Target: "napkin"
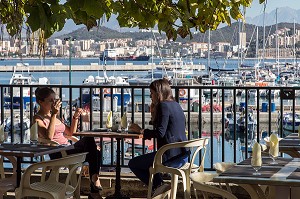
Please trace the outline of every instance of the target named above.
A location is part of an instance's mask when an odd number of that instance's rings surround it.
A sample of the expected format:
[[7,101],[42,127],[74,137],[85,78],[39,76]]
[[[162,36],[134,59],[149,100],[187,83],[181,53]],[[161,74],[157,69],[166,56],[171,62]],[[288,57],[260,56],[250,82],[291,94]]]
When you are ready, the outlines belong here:
[[279,142],[278,138],[276,134],[272,133],[270,136],[269,142],[270,140],[270,145],[269,154],[273,156],[273,157],[277,157],[279,152]]
[[127,118],[127,113],[125,112],[122,117],[121,120],[121,127],[125,129],[126,129],[128,125]]
[[0,141],[1,143],[4,142],[5,138],[4,133],[4,124],[1,124],[0,127]]
[[261,151],[261,147],[259,143],[257,142],[255,142],[252,148],[252,159],[251,164],[257,166],[261,166],[262,164]]
[[38,139],[38,125],[36,121],[31,127],[30,130],[30,140],[33,141],[37,141]]
[[112,111],[110,111],[107,117],[106,126],[106,128],[112,128]]

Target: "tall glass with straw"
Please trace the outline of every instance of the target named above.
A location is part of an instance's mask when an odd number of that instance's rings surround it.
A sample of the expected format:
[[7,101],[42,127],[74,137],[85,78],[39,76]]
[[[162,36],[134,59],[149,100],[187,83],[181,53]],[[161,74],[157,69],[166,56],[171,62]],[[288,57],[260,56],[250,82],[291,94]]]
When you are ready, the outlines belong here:
[[38,125],[36,121],[31,127],[30,130],[30,142],[32,146],[37,146],[38,142]]
[[128,124],[127,117],[127,113],[125,112],[122,117],[121,120],[121,131],[122,133],[126,133],[127,132]]

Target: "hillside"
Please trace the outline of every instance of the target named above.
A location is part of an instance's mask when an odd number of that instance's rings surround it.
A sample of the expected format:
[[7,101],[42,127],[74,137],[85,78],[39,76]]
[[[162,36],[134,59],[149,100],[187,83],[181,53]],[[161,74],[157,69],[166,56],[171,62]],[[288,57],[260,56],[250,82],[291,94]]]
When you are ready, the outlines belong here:
[[[153,37],[152,32],[119,32],[115,30],[110,29],[106,27],[102,27],[98,28],[94,28],[89,31],[85,28],[81,28],[74,31],[68,34],[63,35],[58,37],[53,37],[62,39],[71,36],[78,40],[82,40],[93,39],[96,41],[102,41],[107,39],[122,38],[132,38],[134,41],[139,40],[143,40],[148,39]],[[237,44],[239,25],[237,21],[230,26],[231,27],[227,26],[211,32],[211,43],[213,44],[217,42],[229,42],[233,45]],[[208,33],[198,33],[193,35],[193,39],[188,39],[190,38],[183,39],[179,37],[176,41],[185,43],[192,42],[208,42]],[[245,30],[247,36],[246,37],[247,42],[251,41],[251,37],[253,37],[252,42],[256,41],[255,25],[245,24],[244,30]],[[293,29],[294,23],[278,23],[278,29],[289,28],[290,30],[288,35],[293,35]],[[271,26],[266,26],[265,29],[266,36],[270,35],[275,33],[276,28],[275,24]],[[263,27],[259,25],[259,34],[258,32],[260,43],[262,43],[263,35]],[[166,38],[164,34],[160,35],[156,32],[156,37],[162,37]],[[296,24],[296,29],[300,29],[300,24]]]

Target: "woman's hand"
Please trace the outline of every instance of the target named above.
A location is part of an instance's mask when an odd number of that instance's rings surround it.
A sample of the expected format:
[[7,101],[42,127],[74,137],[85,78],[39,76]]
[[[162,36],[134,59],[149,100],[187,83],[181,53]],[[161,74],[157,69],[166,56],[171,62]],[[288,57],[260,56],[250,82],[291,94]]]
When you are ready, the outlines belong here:
[[135,132],[140,133],[142,129],[138,124],[133,123],[129,126],[128,130],[132,132]]
[[84,111],[82,108],[77,108],[75,111],[74,116],[73,114],[73,119],[78,119],[80,116]]
[[54,101],[52,105],[52,109],[51,110],[53,116],[55,113],[55,115],[58,114],[58,113],[60,110],[62,103],[60,99],[58,99]]

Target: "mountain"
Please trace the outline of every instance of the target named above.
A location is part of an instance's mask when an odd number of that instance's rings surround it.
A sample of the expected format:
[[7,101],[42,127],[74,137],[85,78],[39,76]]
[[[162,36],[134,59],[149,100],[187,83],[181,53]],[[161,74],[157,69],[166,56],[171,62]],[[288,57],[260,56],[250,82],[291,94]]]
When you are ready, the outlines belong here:
[[[277,9],[277,22],[280,23],[287,23],[285,22],[293,23],[294,21],[299,23],[300,21],[300,10],[296,10],[289,7],[281,7]],[[246,23],[251,24],[257,25],[259,26],[263,26],[263,16],[264,14],[263,13],[259,15],[252,18],[251,17],[246,17]],[[265,13],[265,25],[268,26],[273,25],[271,24],[276,24],[276,10],[274,10],[269,13]],[[246,16],[247,16],[247,12],[246,11]]]
[[[134,31],[137,32],[138,30],[138,28],[120,28],[120,27],[116,18],[116,15],[112,15],[109,21],[105,20],[103,22],[101,25],[101,27],[104,27],[119,31],[120,32],[130,32]],[[62,35],[66,34],[86,26],[82,25],[77,25],[71,20],[67,20],[65,25],[63,29],[61,31],[54,33],[52,37],[58,37]]]
[[[76,38],[76,40],[85,40],[92,39],[96,41],[100,41],[108,39],[121,38],[132,38],[134,41],[139,40],[144,40],[150,38],[154,37],[153,36],[151,32],[121,32],[105,27],[93,28],[89,31],[84,27],[76,30],[68,34],[61,35],[56,37],[52,37],[52,39],[55,38],[63,39],[71,36],[72,38]],[[158,34],[155,35],[159,36]]]
[[[63,39],[70,36],[78,40],[82,40],[93,39],[96,41],[102,41],[107,39],[122,38],[132,38],[133,41],[140,40],[145,40],[151,38],[153,38],[153,34],[150,32],[121,32],[105,27],[94,28],[89,31],[84,27],[67,34],[54,38],[58,38]],[[238,45],[238,37],[239,23],[235,22],[230,26],[223,27],[211,32],[211,43],[222,42],[228,42],[232,45]],[[189,42],[208,42],[208,33],[198,33],[193,35],[193,39],[187,38],[183,39],[179,37],[176,42],[188,43]],[[246,33],[246,41],[250,42],[252,36],[254,44],[256,39],[255,37],[256,33],[254,32],[256,27],[255,25],[249,24],[244,24],[244,30]],[[288,28],[289,30],[288,35],[292,35],[294,23],[278,23],[278,29]],[[275,24],[270,26],[266,26],[265,29],[266,37],[275,33],[276,28]],[[259,42],[262,46],[263,34],[263,26],[258,27]],[[166,38],[165,34],[160,35],[156,32],[156,38]],[[300,29],[300,25],[295,23],[296,29]]]

